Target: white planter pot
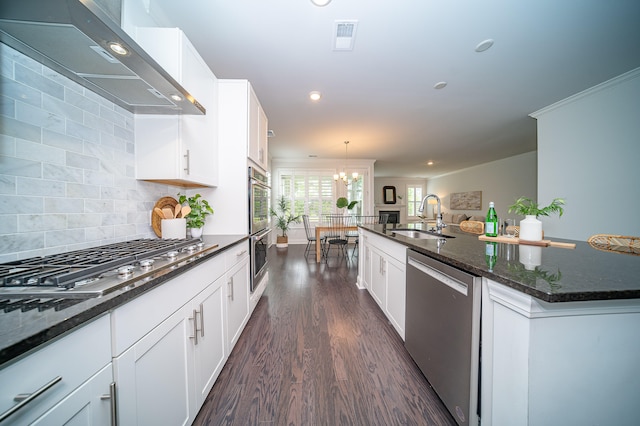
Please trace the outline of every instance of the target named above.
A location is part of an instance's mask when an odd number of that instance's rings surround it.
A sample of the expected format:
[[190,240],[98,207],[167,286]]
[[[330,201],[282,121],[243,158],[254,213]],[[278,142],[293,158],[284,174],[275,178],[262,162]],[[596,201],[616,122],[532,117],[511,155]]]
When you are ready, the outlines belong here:
[[520,221],[520,226],[519,237],[521,240],[532,241],[542,241],[542,225],[541,221],[537,219],[535,215],[527,215],[526,218]]
[[203,228],[202,227],[200,228],[190,228],[190,234],[192,238],[199,238],[201,237],[203,232]]

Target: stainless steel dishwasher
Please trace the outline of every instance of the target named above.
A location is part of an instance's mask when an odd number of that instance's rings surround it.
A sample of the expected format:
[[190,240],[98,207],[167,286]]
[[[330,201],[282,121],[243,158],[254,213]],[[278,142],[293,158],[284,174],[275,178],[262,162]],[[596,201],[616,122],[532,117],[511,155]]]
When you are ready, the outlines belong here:
[[407,278],[406,307],[405,346],[418,366],[459,425],[479,425],[478,401],[479,389],[480,339],[480,309],[481,279],[412,250],[408,248],[406,274]]

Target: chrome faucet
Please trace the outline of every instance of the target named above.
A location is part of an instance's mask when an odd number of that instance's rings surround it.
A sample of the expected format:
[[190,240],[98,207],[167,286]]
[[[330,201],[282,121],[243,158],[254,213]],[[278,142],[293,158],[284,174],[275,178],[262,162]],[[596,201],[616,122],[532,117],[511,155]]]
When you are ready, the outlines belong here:
[[436,225],[435,231],[440,234],[442,232],[442,228],[446,227],[446,224],[442,221],[441,204],[441,200],[437,195],[433,194],[427,194],[423,199],[419,208],[418,211],[422,213],[424,210],[426,202],[430,198],[435,198],[437,202],[437,206]]

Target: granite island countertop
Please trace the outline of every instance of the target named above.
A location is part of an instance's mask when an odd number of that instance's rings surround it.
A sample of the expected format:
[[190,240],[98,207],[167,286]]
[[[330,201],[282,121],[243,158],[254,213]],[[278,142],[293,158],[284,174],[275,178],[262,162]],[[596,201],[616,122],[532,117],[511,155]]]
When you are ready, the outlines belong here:
[[66,333],[67,332],[108,312],[155,288],[223,252],[238,243],[248,239],[247,235],[203,235],[203,241],[207,244],[218,244],[217,248],[197,259],[181,263],[178,267],[160,271],[132,286],[108,294],[100,297],[85,299],[78,303],[61,310],[48,309],[41,312],[37,309],[28,310],[23,312],[19,310],[7,312],[0,310],[0,368],[6,363],[26,354],[43,344]]
[[380,235],[404,245],[423,254],[473,274],[488,278],[535,297],[546,302],[560,302],[629,299],[640,299],[640,256],[629,254],[603,251],[595,249],[585,242],[546,237],[554,241],[576,243],[575,249],[530,246],[501,243],[496,243],[497,256],[495,265],[490,269],[487,263],[485,253],[487,242],[479,240],[477,235],[466,233],[455,227],[445,228],[443,234],[454,238],[446,238],[445,244],[440,244],[434,239],[417,239],[395,234],[393,229],[427,229],[427,224],[421,223],[408,224],[361,225],[362,228]]

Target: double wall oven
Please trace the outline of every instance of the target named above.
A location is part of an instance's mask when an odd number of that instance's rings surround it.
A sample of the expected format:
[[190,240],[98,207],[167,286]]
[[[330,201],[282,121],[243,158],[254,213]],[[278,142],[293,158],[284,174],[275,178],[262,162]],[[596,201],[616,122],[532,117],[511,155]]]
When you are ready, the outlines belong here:
[[256,287],[264,276],[267,268],[267,261],[268,235],[271,231],[269,210],[270,204],[270,188],[267,176],[253,167],[249,167],[248,180],[249,208],[249,230],[250,236],[251,278],[250,291],[253,292]]

